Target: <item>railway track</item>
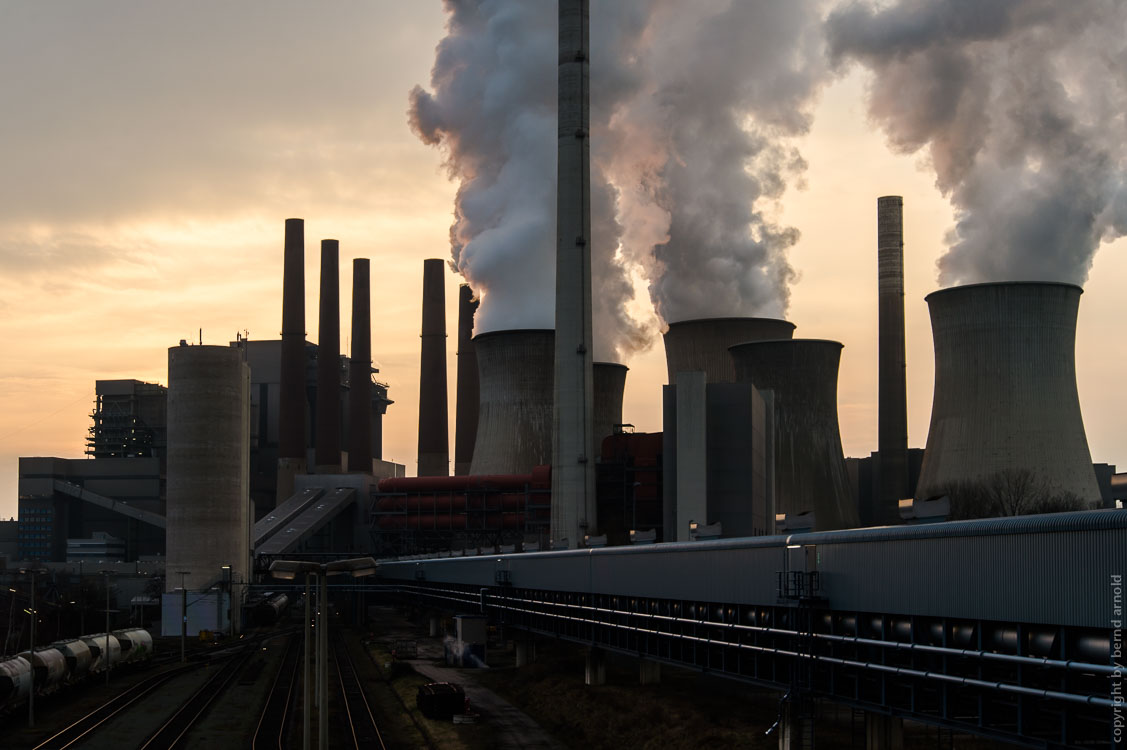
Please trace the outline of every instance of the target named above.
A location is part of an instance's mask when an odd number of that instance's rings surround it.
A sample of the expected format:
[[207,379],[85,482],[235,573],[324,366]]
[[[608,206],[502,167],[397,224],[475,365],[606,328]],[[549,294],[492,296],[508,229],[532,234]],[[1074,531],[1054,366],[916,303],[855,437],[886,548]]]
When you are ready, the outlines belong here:
[[300,678],[301,657],[303,650],[302,639],[296,635],[291,635],[282,663],[275,678],[251,740],[250,746],[252,750],[286,750],[289,744],[286,734],[287,717],[294,705]]
[[333,660],[336,669],[341,698],[348,724],[348,734],[354,747],[358,750],[376,748],[383,750],[387,748],[372,711],[363,686],[344,638],[339,636],[333,640],[332,650]]

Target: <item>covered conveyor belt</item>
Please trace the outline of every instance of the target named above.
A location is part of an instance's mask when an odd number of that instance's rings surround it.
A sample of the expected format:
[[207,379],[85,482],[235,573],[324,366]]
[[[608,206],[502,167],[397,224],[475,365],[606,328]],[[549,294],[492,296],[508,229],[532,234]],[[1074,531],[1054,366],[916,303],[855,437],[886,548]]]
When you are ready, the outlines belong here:
[[257,549],[271,536],[281,529],[285,528],[314,502],[324,494],[324,488],[307,488],[296,492],[288,499],[260,520],[254,524],[252,532],[252,548]]
[[166,518],[158,514],[143,510],[114,499],[93,492],[77,485],[64,481],[55,479],[54,484],[55,490],[125,516],[162,529],[166,528]]
[[278,555],[290,552],[322,528],[352,503],[356,497],[356,490],[352,488],[339,488],[328,491],[323,498],[316,500],[290,523],[283,526],[255,549],[255,555]]

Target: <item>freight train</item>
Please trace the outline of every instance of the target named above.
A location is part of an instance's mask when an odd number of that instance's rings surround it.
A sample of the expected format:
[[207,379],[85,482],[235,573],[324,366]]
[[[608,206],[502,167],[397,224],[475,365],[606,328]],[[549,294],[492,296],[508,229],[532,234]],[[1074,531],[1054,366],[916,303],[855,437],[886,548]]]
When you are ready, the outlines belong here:
[[112,669],[150,661],[153,653],[153,638],[145,629],[125,629],[107,633],[94,634],[57,642],[12,656],[0,659],[0,716],[26,704],[32,688],[37,696],[49,695],[64,687],[81,681],[90,676],[104,672],[108,665]]

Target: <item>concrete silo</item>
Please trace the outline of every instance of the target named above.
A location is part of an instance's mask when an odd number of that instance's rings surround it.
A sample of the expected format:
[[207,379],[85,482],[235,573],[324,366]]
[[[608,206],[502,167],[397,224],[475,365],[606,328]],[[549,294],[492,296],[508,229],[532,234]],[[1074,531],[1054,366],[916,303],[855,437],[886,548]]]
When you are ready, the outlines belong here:
[[534,466],[551,464],[552,448],[554,346],[554,331],[541,329],[484,332],[473,338],[479,371],[479,420],[470,473],[474,475],[487,474],[527,474]]
[[222,566],[230,565],[237,576],[249,575],[251,514],[249,488],[250,368],[244,362],[241,348],[183,345],[169,349],[167,412],[167,570],[166,591],[180,586],[179,571],[188,571],[183,584],[189,589],[199,589],[215,583],[222,576]]
[[935,379],[930,429],[916,494],[920,499],[940,494],[962,483],[989,485],[1017,472],[1029,476],[1041,493],[1056,497],[1070,495],[1082,501],[1097,501],[1100,497],[1082,420],[1076,385],[1074,346],[1080,287],[1063,283],[1009,282],[975,284],[939,290],[927,296],[932,323],[935,358]]
[[817,531],[855,527],[858,523],[858,513],[849,487],[840,436],[837,407],[837,381],[842,343],[824,340],[796,339],[738,344],[730,348],[738,383],[751,383],[759,390],[772,390],[774,405],[774,492],[776,513],[796,514],[814,511]]
[[664,336],[669,384],[675,384],[677,372],[704,371],[708,383],[736,382],[736,374],[729,351],[729,347],[750,341],[791,339],[795,325],[785,320],[768,318],[708,318],[671,323]]
[[603,440],[613,433],[615,425],[622,424],[622,404],[628,367],[622,364],[605,362],[594,362],[593,367],[594,399],[593,444],[593,456],[601,456],[601,448]]

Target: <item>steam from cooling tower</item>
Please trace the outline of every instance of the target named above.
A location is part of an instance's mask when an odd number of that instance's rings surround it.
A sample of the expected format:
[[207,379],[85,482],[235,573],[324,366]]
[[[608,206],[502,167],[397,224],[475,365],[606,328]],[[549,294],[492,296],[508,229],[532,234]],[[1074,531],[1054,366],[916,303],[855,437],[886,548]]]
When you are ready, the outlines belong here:
[[940,189],[956,209],[956,225],[948,237],[949,250],[938,262],[941,285],[1017,279],[1084,283],[1099,244],[1127,234],[1127,141],[1123,137],[1127,107],[1127,41],[1127,4],[1110,0],[1077,3],[1048,0],[996,0],[970,5],[960,0],[902,0],[879,9],[873,3],[847,5],[829,14],[827,34],[835,61],[857,60],[874,74],[868,103],[871,117],[882,126],[893,147],[904,153],[926,152]]
[[[646,278],[656,310],[666,321],[721,315],[783,315],[794,274],[784,255],[799,233],[774,221],[777,200],[805,163],[787,140],[808,130],[813,98],[825,75],[820,19],[815,0],[756,5],[715,0],[688,4],[665,0],[591,0],[592,259],[595,358],[613,360],[647,346],[647,330],[625,310],[633,295],[632,272]],[[556,117],[556,22],[553,4],[513,1],[448,2],[447,36],[439,43],[429,91],[416,87],[410,94],[409,120],[418,137],[442,150],[450,177],[459,181],[451,240],[453,264],[481,297],[476,332],[552,326]]]

